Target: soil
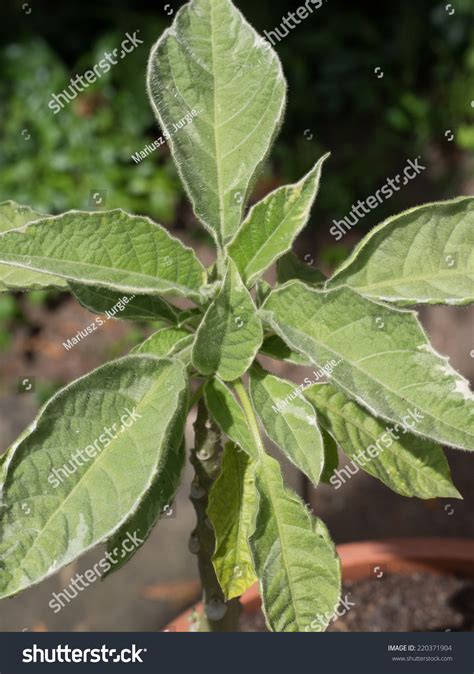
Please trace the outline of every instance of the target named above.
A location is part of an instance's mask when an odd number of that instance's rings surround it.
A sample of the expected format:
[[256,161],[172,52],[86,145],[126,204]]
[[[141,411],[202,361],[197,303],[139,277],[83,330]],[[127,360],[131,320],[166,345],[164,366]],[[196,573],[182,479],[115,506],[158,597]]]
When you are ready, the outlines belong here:
[[[347,600],[348,609],[345,614],[330,623],[327,632],[367,632],[474,631],[474,580],[448,575],[440,575],[427,572],[417,572],[412,574],[387,574],[379,579],[376,578],[344,583],[342,597]],[[247,632],[261,632],[266,631],[263,614],[259,612],[255,614],[243,616],[241,630]],[[342,603],[338,612],[345,613]]]

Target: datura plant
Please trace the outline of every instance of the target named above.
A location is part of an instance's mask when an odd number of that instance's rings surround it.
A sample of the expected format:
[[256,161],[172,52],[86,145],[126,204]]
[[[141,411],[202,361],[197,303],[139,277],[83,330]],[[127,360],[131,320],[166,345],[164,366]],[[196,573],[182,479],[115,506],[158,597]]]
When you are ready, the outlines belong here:
[[[194,448],[188,451],[195,473],[190,492],[198,519],[189,544],[198,561],[203,589],[202,631],[237,631],[241,595],[258,580],[268,630],[286,632],[321,630],[329,622],[340,600],[341,574],[336,549],[323,522],[284,484],[280,462],[267,452],[265,437],[316,486],[322,481],[339,487],[337,446],[359,467],[404,497],[461,497],[452,482],[442,445],[468,450],[474,449],[474,405],[467,382],[431,346],[411,305],[432,304],[462,305],[474,301],[474,199],[470,197],[418,206],[389,219],[371,231],[330,279],[299,260],[290,247],[308,220],[327,155],[296,183],[280,187],[248,209],[252,189],[283,118],[287,86],[277,54],[253,29],[230,0],[194,0],[182,7],[151,51],[147,73],[148,95],[198,219],[212,236],[216,252],[215,264],[207,270],[192,250],[148,218],[116,210],[88,212],[74,210],[53,217],[7,201],[0,206],[0,282],[2,291],[56,288],[71,292],[83,306],[100,315],[121,302],[120,319],[160,322],[161,328],[128,355],[104,365],[60,390],[42,409],[35,421],[1,457],[0,597],[10,597],[50,576],[95,546],[106,542],[110,553],[109,574],[125,564],[140,547],[175,496],[185,465],[184,429],[191,409],[197,407]],[[306,367],[299,386],[263,369],[272,359]],[[139,543],[114,560],[112,552],[135,533]],[[262,276],[276,262],[276,286],[272,288]]]

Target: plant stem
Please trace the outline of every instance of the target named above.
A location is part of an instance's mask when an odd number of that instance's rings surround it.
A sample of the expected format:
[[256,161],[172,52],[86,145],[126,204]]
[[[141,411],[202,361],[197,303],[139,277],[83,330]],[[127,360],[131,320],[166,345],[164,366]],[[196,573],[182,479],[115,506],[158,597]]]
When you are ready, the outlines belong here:
[[235,390],[240,400],[250,429],[254,438],[259,454],[262,455],[265,451],[263,445],[257,420],[250,400],[243,384],[240,380],[236,380],[233,384]]
[[188,414],[194,406],[200,399],[203,394],[204,388],[208,380],[204,380],[198,387],[192,396],[190,397],[188,405]]
[[210,419],[204,400],[200,398],[198,404],[198,412],[195,424],[195,446],[191,454],[191,462],[195,470],[195,477],[192,484],[191,497],[197,516],[197,525],[191,535],[190,550],[197,554],[203,593],[204,615],[201,619],[200,631],[217,632],[228,632],[237,631],[240,612],[239,598],[226,601],[218,581],[212,562],[212,558],[215,548],[215,535],[207,514],[207,510],[210,490],[220,471],[222,448],[220,431]]

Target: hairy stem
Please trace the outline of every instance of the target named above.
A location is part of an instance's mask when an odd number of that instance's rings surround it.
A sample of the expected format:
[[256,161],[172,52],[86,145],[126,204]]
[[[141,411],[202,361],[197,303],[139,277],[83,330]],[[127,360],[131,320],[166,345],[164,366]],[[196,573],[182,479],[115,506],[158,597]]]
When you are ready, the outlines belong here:
[[240,400],[250,429],[255,441],[259,454],[263,454],[265,451],[263,445],[257,420],[250,400],[246,390],[243,384],[240,380],[236,380],[233,384],[235,390]]
[[198,402],[198,412],[195,424],[195,446],[191,454],[191,462],[195,470],[195,477],[192,484],[191,497],[197,516],[197,525],[191,535],[190,550],[197,555],[203,593],[204,615],[201,620],[200,631],[227,632],[238,631],[238,623],[240,611],[239,598],[226,601],[219,584],[212,562],[215,545],[215,535],[211,524],[207,516],[207,510],[210,490],[220,471],[222,448],[220,431],[210,419],[203,398]]

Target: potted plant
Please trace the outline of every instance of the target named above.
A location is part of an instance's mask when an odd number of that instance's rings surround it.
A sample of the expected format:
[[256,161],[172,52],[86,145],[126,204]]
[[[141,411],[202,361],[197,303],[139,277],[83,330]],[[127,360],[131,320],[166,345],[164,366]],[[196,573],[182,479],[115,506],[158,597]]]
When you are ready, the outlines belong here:
[[[196,472],[190,493],[198,519],[189,544],[197,558],[202,582],[204,611],[198,628],[204,631],[235,631],[239,627],[240,597],[258,580],[267,627],[274,632],[308,631],[318,616],[327,625],[341,597],[340,562],[326,527],[284,483],[279,462],[266,452],[264,434],[314,483],[337,480],[337,441],[354,462],[402,494],[423,498],[458,497],[441,445],[473,449],[473,397],[466,382],[430,345],[410,305],[429,303],[464,304],[473,300],[472,268],[473,198],[463,198],[420,206],[387,220],[370,233],[329,280],[291,253],[292,242],[307,222],[327,154],[296,184],[280,187],[246,211],[251,190],[282,121],[287,87],[275,50],[253,30],[230,0],[193,0],[182,8],[151,51],[147,76],[149,96],[197,217],[215,241],[216,263],[206,270],[193,252],[151,219],[117,210],[95,212],[71,211],[52,218],[11,202],[1,204],[0,281],[3,290],[54,287],[69,289],[82,305],[99,314],[109,312],[120,319],[162,320],[163,327],[123,358],[111,362],[72,383],[51,398],[33,422],[4,455],[1,465],[0,598],[10,597],[53,574],[99,543],[107,542],[107,554],[99,566],[106,575],[122,567],[140,547],[175,495],[185,462],[184,429],[189,412],[196,405],[195,442],[189,456]],[[315,368],[299,387],[261,368],[258,354]],[[261,277],[276,261],[278,282],[271,288]],[[191,308],[180,310],[172,298],[186,298]],[[323,372],[329,383],[319,383]]]

